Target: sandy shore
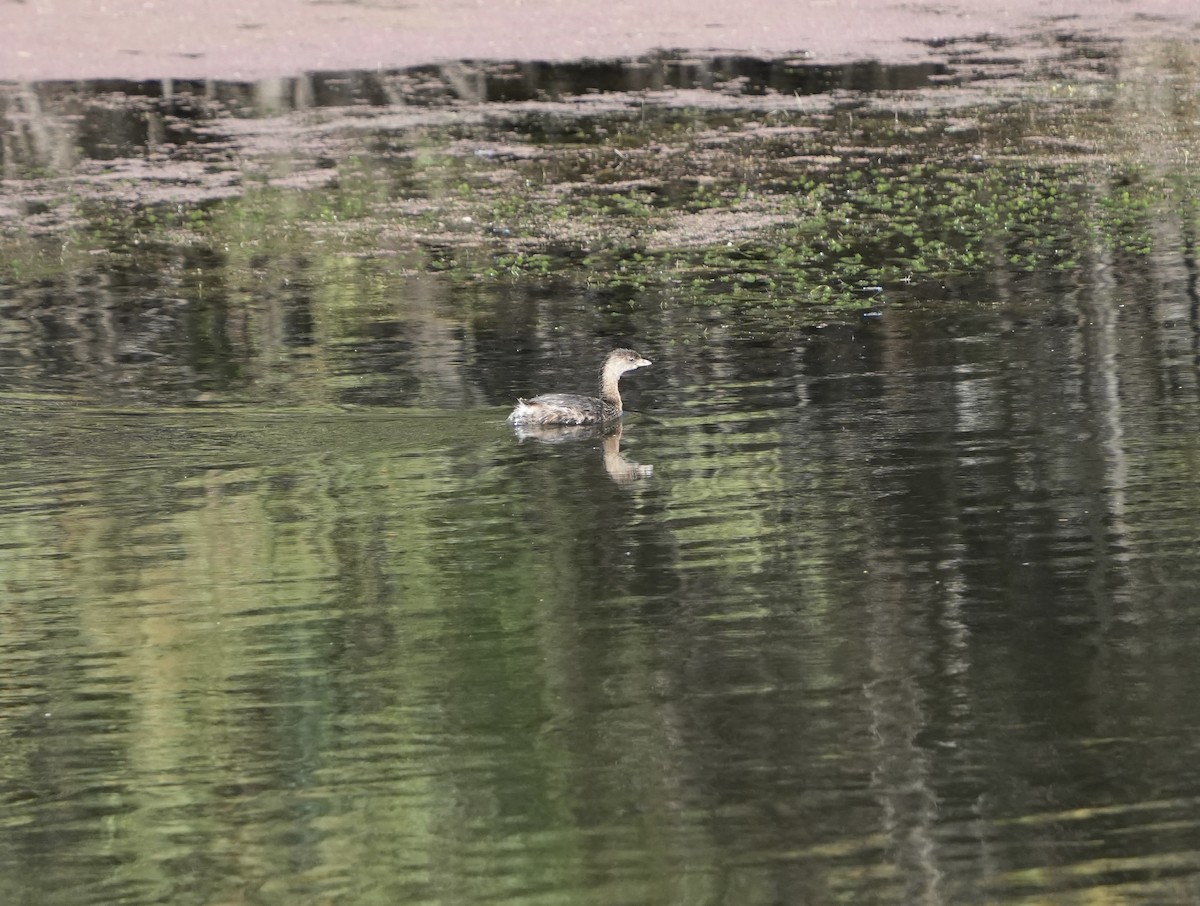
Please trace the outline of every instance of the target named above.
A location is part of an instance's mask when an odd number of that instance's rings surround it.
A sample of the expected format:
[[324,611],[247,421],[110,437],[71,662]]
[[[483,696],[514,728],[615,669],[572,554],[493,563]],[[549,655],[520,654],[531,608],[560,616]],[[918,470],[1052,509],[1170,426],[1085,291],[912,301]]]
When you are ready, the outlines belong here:
[[803,54],[814,62],[837,63],[865,60],[900,62],[936,59],[950,52],[928,42],[991,35],[1007,39],[1006,55],[1035,57],[1056,32],[1124,40],[1142,36],[1195,40],[1200,38],[1200,3],[1171,0],[771,0],[738,5],[710,0],[605,0],[367,0],[343,3],[317,0],[212,0],[187,4],[165,0],[0,0],[0,80],[205,78],[251,80],[315,71],[394,68],[457,59],[534,60],[629,57],[660,48],[729,51],[768,56]]

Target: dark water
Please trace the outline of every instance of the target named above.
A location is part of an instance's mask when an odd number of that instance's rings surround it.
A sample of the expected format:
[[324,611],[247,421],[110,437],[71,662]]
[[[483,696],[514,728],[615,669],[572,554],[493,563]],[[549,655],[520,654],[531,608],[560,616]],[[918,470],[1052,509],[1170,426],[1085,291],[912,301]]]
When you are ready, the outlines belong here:
[[[1147,254],[1097,249],[1065,272],[991,264],[938,282],[891,285],[856,310],[769,312],[734,295],[685,296],[674,283],[598,289],[586,267],[462,281],[400,255],[323,258],[315,245],[262,243],[217,218],[206,243],[154,241],[125,256],[127,233],[100,231],[101,255],[74,259],[60,231],[7,238],[11,264],[0,286],[0,738],[0,902],[28,904],[393,903],[1191,903],[1200,898],[1200,434],[1200,320],[1190,222],[1162,221]],[[518,394],[588,387],[606,349],[626,343],[655,361],[624,381],[630,414],[620,435],[518,439],[503,419]]]

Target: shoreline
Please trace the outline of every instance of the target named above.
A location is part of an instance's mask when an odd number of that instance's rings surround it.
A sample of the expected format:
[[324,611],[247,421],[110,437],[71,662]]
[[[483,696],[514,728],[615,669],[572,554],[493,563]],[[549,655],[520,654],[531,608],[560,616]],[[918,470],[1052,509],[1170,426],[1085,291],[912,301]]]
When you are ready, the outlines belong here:
[[200,79],[254,81],[325,71],[388,70],[456,61],[548,61],[634,58],[664,50],[709,54],[732,53],[769,58],[799,58],[812,64],[954,62],[964,44],[1028,63],[1053,54],[1062,35],[1088,40],[1200,40],[1200,3],[1186,10],[1175,0],[1010,0],[1002,10],[986,0],[942,0],[936,6],[895,0],[762,0],[746,11],[712,0],[661,0],[650,9],[632,0],[610,0],[601,15],[585,0],[456,0],[380,0],[372,5],[294,0],[210,0],[200,10],[168,6],[167,0],[54,0],[48,3],[0,3],[0,33],[7,35],[0,53],[0,81],[21,82],[108,79]]

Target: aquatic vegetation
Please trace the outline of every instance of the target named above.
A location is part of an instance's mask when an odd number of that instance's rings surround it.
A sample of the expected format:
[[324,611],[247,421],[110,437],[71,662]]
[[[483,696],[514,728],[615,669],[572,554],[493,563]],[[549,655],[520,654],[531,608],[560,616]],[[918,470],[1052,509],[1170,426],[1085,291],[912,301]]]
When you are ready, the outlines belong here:
[[[1005,272],[1082,272],[1097,253],[1151,255],[1161,243],[1151,226],[1162,218],[1186,218],[1197,205],[1197,186],[1190,176],[1186,119],[1195,102],[1186,79],[1173,79],[1169,98],[1151,77],[1116,84],[1084,67],[1073,76],[998,88],[984,84],[929,87],[930,71],[909,73],[915,90],[789,95],[784,87],[824,85],[783,66],[744,82],[746,94],[615,95],[599,103],[574,103],[555,95],[458,108],[432,90],[431,72],[412,82],[428,106],[392,125],[387,115],[349,115],[315,130],[303,120],[290,125],[293,147],[230,157],[231,144],[212,135],[239,105],[230,97],[198,103],[132,96],[124,145],[145,139],[144,118],[161,116],[200,143],[180,146],[200,167],[166,160],[164,178],[148,185],[146,168],[131,161],[84,162],[64,193],[47,163],[18,161],[28,218],[0,220],[1,270],[11,276],[53,271],[67,261],[134,261],[155,248],[205,247],[231,259],[275,258],[272,248],[325,261],[384,254],[453,283],[562,280],[625,294],[659,287],[682,299],[735,307],[752,303],[818,317],[830,309],[896,304],[928,287]],[[1132,108],[1176,149],[1175,161],[1159,161],[1160,148],[1115,125]],[[1188,72],[1191,56],[1176,50],[1155,64]],[[488,96],[507,98],[516,89],[510,77],[497,76]],[[234,134],[254,136],[254,123],[239,119]]]

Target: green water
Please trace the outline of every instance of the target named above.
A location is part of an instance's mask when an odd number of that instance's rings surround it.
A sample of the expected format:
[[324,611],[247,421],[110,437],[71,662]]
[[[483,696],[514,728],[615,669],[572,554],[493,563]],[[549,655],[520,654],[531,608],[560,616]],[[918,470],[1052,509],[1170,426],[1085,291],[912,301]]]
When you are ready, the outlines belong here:
[[[1192,63],[1183,50],[1146,52],[1154,78],[1131,79],[1128,58],[1027,84],[940,85],[922,70],[707,70],[699,80],[556,69],[478,99],[433,91],[430,71],[312,81],[305,105],[244,86],[5,86],[0,232],[0,902],[27,904],[405,903],[634,904],[1194,902],[1200,894],[1200,608],[1200,466]],[[605,351],[630,344],[655,362],[624,380],[628,416],[620,435],[518,438],[503,419],[518,395],[589,388]],[[598,114],[577,98],[591,84],[639,93]]]

